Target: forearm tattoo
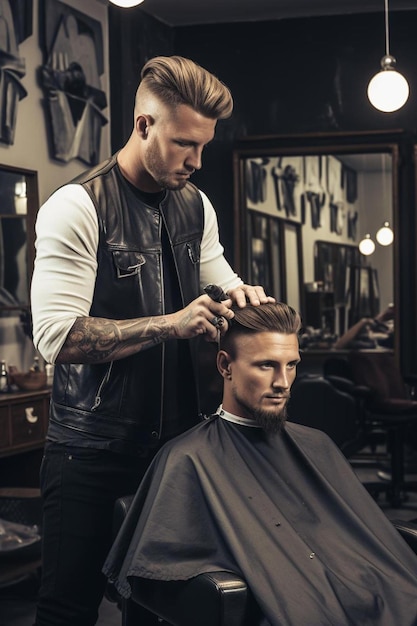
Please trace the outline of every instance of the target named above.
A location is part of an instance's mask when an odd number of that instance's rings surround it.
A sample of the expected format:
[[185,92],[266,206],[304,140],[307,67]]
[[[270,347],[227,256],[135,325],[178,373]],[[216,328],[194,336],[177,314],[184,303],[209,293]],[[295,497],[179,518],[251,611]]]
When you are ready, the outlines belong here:
[[168,323],[167,318],[157,317],[126,320],[112,320],[94,317],[78,318],[74,323],[68,335],[60,354],[62,363],[68,359],[74,362],[104,362],[125,357],[151,347],[170,338],[173,332],[172,325]]

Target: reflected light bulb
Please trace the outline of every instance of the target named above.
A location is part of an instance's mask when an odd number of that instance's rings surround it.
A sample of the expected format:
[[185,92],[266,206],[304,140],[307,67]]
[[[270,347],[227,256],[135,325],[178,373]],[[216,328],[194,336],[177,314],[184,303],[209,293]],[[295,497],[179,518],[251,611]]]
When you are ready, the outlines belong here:
[[377,109],[384,112],[392,112],[397,110],[405,104],[409,95],[409,86],[405,77],[394,69],[396,63],[395,58],[390,55],[387,55],[382,58],[381,63],[382,70],[375,75],[369,82],[367,91],[368,97],[372,105]]
[[366,234],[364,238],[360,241],[359,246],[359,250],[362,254],[366,256],[370,255],[374,252],[375,248],[375,244],[372,239],[371,240],[370,234]]
[[391,244],[394,238],[394,234],[392,230],[389,225],[389,222],[384,222],[383,226],[378,230],[376,234],[376,238],[379,244],[383,246],[387,246]]
[[144,0],[110,0],[111,3],[120,7],[127,8],[133,7],[138,5],[142,3]]

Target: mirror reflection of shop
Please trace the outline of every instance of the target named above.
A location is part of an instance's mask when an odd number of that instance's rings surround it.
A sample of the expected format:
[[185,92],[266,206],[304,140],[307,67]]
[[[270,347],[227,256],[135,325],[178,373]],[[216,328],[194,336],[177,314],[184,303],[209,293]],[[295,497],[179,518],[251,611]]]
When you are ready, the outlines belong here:
[[20,174],[1,169],[0,174],[0,305],[4,307],[12,307],[27,306],[29,290],[27,243],[27,203],[26,178]]

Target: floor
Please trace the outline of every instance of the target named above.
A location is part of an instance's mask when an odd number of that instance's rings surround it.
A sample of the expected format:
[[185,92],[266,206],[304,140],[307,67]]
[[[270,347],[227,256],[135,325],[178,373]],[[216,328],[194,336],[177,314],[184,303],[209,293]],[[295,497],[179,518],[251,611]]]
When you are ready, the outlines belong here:
[[[0,589],[0,626],[33,626],[34,622],[37,585],[37,579],[33,577],[11,587]],[[96,626],[121,626],[121,614],[116,604],[110,602],[104,599],[100,608],[100,615]]]
[[[33,626],[34,622],[35,607],[37,588],[37,579],[34,575],[12,586],[0,588],[0,626]],[[410,520],[417,518],[417,493],[409,493],[406,499],[399,508],[391,508],[384,495],[379,495],[376,500],[389,519]],[[104,599],[100,609],[100,615],[96,626],[121,626],[121,615],[117,605]],[[377,475],[378,467],[368,459],[361,456],[351,460],[355,470],[362,482],[378,480]],[[417,480],[417,475],[413,478]]]

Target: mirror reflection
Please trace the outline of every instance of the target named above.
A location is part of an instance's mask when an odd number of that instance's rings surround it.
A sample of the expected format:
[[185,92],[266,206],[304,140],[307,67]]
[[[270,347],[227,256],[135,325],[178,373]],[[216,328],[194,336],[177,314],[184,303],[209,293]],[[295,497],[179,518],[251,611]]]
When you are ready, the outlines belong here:
[[30,199],[37,196],[36,177],[35,173],[8,167],[0,166],[0,308],[5,309],[24,308],[29,306],[29,280],[33,255],[33,222],[37,207],[32,207]]
[[[365,152],[344,150],[308,152],[261,150],[244,150],[237,153],[238,203],[241,240],[236,242],[239,251],[241,271],[250,284],[263,284],[274,297],[287,302],[302,312],[304,324],[303,349],[338,348],[342,349],[393,348],[392,333],[394,313],[394,271],[393,238],[395,234],[394,177],[396,154],[392,149]],[[365,254],[367,244],[372,254]]]

